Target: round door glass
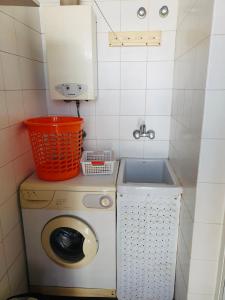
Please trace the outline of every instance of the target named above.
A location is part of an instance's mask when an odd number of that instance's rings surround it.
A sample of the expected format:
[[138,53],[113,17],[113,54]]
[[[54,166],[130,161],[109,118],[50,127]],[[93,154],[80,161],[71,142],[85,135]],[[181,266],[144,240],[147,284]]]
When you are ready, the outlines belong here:
[[65,261],[70,263],[74,263],[82,260],[85,256],[83,250],[84,236],[79,232],[74,229],[67,227],[56,228],[51,234],[50,237],[50,244],[52,248],[52,249],[56,255]]

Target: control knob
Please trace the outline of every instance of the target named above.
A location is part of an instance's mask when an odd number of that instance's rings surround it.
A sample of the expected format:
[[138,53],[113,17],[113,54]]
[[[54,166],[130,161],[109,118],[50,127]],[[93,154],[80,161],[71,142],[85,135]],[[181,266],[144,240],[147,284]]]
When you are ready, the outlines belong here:
[[112,201],[109,197],[105,196],[104,196],[100,198],[100,205],[105,208],[108,208],[112,206]]

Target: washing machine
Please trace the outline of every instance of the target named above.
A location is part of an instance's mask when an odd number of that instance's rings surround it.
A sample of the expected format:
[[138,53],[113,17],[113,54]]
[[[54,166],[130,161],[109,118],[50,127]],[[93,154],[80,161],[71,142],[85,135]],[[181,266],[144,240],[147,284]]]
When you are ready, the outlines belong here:
[[100,176],[79,176],[69,180],[58,182],[50,182],[39,180],[35,174],[23,182],[20,188],[20,197],[28,268],[30,291],[53,295],[89,297],[116,297],[116,182],[118,170],[118,163],[116,163],[113,175]]

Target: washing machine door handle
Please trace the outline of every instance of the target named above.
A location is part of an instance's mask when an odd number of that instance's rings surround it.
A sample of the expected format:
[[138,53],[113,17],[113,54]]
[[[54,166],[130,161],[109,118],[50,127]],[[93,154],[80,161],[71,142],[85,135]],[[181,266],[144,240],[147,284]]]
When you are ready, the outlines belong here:
[[84,236],[83,250],[85,257],[90,257],[94,258],[96,256],[98,249],[98,242],[96,238],[93,234],[94,233],[90,231],[88,227],[87,229],[88,229],[85,235]]

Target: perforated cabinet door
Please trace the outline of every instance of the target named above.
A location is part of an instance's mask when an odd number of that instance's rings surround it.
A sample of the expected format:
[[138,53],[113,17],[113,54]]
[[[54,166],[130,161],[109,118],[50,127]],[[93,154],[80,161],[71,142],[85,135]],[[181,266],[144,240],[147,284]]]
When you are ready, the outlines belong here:
[[143,196],[125,194],[122,195],[118,194],[117,201],[117,222],[118,226],[117,231],[118,245],[117,243],[118,274],[117,281],[118,296],[119,300],[173,300],[176,259],[177,241],[179,217],[180,199],[179,195],[170,196],[162,195],[158,193],[150,193]]

